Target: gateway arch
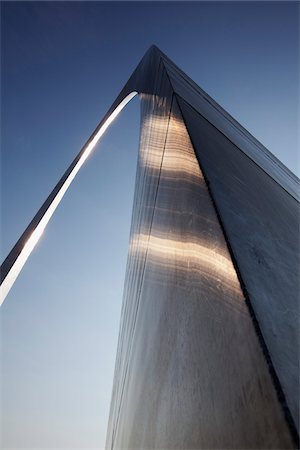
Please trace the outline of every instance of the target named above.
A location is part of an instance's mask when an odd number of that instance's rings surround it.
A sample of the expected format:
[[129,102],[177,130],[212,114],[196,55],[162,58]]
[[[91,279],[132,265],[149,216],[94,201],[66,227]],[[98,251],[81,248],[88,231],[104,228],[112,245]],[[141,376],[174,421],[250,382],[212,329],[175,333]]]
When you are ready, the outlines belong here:
[[277,159],[156,47],[152,46],[145,55],[98,127],[58,183],[1,266],[1,286],[3,300],[9,290],[64,194],[84,161],[113,119],[132,97],[138,93],[141,100],[141,120],[140,143],[119,337],[106,447],[112,449],[285,449],[298,447],[299,437],[299,180]]

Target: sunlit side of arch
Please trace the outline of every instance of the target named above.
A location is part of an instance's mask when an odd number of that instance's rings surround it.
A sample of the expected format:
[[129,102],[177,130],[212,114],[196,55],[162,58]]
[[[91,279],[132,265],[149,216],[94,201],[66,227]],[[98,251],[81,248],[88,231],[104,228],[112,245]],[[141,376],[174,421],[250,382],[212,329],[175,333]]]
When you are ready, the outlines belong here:
[[0,305],[2,304],[31,253],[41,236],[54,212],[62,199],[67,190],[84,163],[95,147],[104,133],[113,121],[127,104],[139,93],[134,90],[124,98],[115,109],[99,129],[94,136],[86,145],[81,156],[49,206],[36,227],[24,245],[20,253],[11,267],[0,287]]

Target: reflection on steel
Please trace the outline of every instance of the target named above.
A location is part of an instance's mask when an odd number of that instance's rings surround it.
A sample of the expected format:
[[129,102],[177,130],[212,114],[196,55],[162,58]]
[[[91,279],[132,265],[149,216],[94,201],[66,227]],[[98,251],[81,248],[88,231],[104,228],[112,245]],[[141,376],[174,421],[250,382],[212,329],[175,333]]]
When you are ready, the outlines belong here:
[[104,121],[101,122],[93,134],[89,139],[75,160],[67,170],[59,184],[59,189],[55,188],[37,214],[16,245],[12,250],[1,267],[0,305],[1,305],[15,281],[32,251],[42,234],[55,210],[78,172],[108,127],[126,105],[138,92],[132,92],[126,96]]
[[[298,448],[299,382],[298,268],[299,264],[299,180],[239,124],[154,46],[148,50],[107,114],[105,120],[122,100],[132,91],[139,92],[141,101],[141,131],[129,250],[114,380],[106,445],[107,449],[192,449],[228,448],[277,449]],[[61,184],[53,191],[59,192]]]
[[[179,239],[174,239],[167,237],[157,237],[152,233],[150,237],[142,234],[137,236],[133,236],[130,247],[130,252],[134,258],[139,258],[143,257],[141,254],[148,252],[147,258],[154,260],[156,265],[168,267],[172,266],[180,268],[187,260],[189,263],[188,270],[199,270],[204,275],[216,279],[216,274],[223,279],[223,283],[228,283],[229,287],[235,286],[238,280],[229,255],[218,254],[214,247],[210,246],[208,241],[203,243],[190,241],[184,242]],[[139,253],[137,254],[137,248]]]
[[107,449],[126,449],[293,448],[297,447],[299,359],[298,354],[298,242],[299,180],[163,54],[154,47],[145,56],[127,84],[138,83],[141,100],[141,133],[129,252],[111,406],[106,445]]

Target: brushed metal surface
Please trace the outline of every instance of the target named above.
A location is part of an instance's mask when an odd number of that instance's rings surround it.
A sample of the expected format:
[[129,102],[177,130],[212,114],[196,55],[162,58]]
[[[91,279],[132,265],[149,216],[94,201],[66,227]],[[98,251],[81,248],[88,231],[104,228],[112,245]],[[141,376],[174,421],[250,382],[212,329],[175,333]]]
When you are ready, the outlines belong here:
[[176,99],[172,96],[172,109],[169,117],[169,104],[160,103],[155,97],[148,96],[143,99],[140,151],[127,274],[111,414],[106,448],[119,449],[156,449],[295,448],[288,429],[237,277],[218,218],[179,110]]
[[299,224],[299,203],[286,191],[212,125],[185,102],[179,98],[179,103],[185,119],[189,126],[189,132],[200,163],[205,173],[243,280],[273,363],[282,386],[296,425],[299,428],[299,337],[299,277],[300,257]]

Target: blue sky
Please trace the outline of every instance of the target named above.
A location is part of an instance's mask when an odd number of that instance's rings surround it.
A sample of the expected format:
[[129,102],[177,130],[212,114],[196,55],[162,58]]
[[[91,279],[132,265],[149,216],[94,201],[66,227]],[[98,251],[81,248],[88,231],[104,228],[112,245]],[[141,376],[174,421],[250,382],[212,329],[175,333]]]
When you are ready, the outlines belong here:
[[[2,130],[1,154],[2,160],[2,213],[1,254],[5,256],[109,107],[149,46],[154,43],[299,177],[299,139],[297,128],[299,121],[299,5],[294,2],[270,2],[1,2],[2,62],[2,96],[1,100]],[[2,357],[4,426],[4,448],[103,448],[110,400],[128,242],[139,134],[139,101],[135,98],[111,127],[70,188],[2,307],[3,353]]]

